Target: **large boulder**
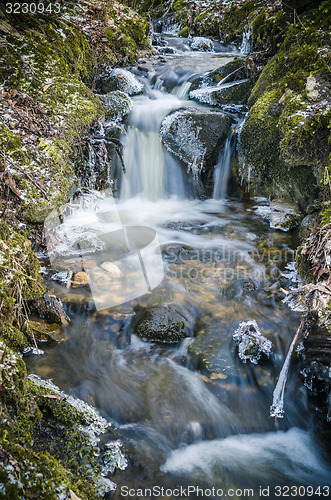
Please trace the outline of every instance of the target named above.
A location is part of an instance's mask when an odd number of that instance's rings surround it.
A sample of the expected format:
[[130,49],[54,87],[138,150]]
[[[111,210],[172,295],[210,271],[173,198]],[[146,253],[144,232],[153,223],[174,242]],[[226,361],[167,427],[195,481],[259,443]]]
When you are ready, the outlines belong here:
[[252,88],[252,84],[250,80],[246,79],[229,83],[226,83],[220,86],[202,88],[194,90],[189,93],[190,98],[199,102],[213,106],[228,104],[246,104]]
[[133,103],[130,97],[125,93],[121,91],[113,91],[103,95],[99,95],[99,97],[103,103],[106,109],[105,115],[107,119],[119,119],[123,117],[129,113],[133,107]]
[[113,91],[121,91],[126,93],[130,95],[136,95],[142,92],[143,88],[143,84],[130,72],[126,70],[117,68],[113,70],[107,75],[101,75],[96,85],[97,91],[103,94],[107,94]]
[[[236,176],[242,188],[248,192],[255,195],[279,198],[286,198],[297,203],[304,213],[319,193],[318,167],[324,160],[327,145],[326,136],[327,130],[324,124],[323,111],[319,110],[315,113],[309,103],[302,98],[299,94],[290,90],[284,92],[280,89],[263,91],[257,84],[253,90],[254,100],[250,98],[251,109],[247,115],[241,131],[239,140],[240,162],[237,169]],[[322,148],[320,144],[325,144],[326,148]],[[257,82],[261,85],[262,78]]]
[[161,130],[161,139],[168,151],[180,158],[183,161],[192,169],[194,174],[199,173],[204,169],[213,169],[220,151],[226,139],[232,124],[232,119],[227,115],[219,111],[208,111],[197,109],[189,109],[185,110],[180,110],[170,114],[163,120]]

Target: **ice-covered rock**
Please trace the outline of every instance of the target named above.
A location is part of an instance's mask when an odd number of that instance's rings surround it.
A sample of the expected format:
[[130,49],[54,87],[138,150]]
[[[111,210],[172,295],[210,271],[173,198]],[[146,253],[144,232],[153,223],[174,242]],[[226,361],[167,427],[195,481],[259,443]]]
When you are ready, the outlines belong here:
[[133,103],[130,97],[125,93],[121,91],[113,91],[103,95],[99,95],[99,97],[103,103],[107,110],[105,114],[107,119],[111,119],[114,120],[119,119],[128,114],[131,110],[133,106]]
[[219,111],[209,111],[189,109],[190,110],[181,110],[170,114],[163,120],[161,130],[161,138],[163,143],[168,150],[178,157],[188,165],[188,169],[192,171],[194,176],[198,176],[204,168],[213,168],[217,159],[220,150],[224,144],[232,123],[231,117]]
[[283,231],[288,231],[293,228],[299,225],[302,218],[303,217],[297,204],[289,202],[285,200],[281,199],[276,199],[271,202],[270,207],[271,211],[270,218],[270,227],[275,229],[279,229]]
[[194,37],[191,43],[191,49],[195,51],[212,51],[214,50],[214,46],[213,41],[207,38],[203,37]]
[[194,90],[189,93],[190,98],[199,102],[211,105],[220,105],[232,103],[237,104],[246,104],[252,88],[252,84],[250,80],[246,79],[245,80],[235,81],[218,86],[201,88]]
[[195,90],[199,88],[218,85],[223,80],[227,83],[237,80],[241,80],[246,79],[247,75],[245,67],[245,58],[237,58],[213,70],[206,73],[202,76],[196,77],[192,83],[191,90]]
[[117,68],[112,70],[109,74],[100,76],[100,80],[97,84],[97,91],[103,94],[107,94],[112,91],[121,91],[126,93],[130,95],[136,95],[142,92],[143,88],[143,84],[130,72],[127,70]]
[[271,354],[272,344],[267,338],[262,335],[258,326],[255,320],[240,323],[238,328],[233,335],[234,340],[238,343],[238,354],[241,360],[245,363],[249,360],[252,364],[257,364],[263,353],[268,356]]

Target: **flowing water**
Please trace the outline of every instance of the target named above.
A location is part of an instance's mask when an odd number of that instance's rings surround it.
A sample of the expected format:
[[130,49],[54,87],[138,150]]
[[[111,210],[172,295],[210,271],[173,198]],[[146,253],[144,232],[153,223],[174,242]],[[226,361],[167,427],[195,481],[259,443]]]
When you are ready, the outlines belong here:
[[[213,197],[198,200],[193,176],[160,144],[159,133],[162,120],[170,111],[183,108],[200,106],[186,99],[192,77],[224,64],[234,57],[233,48],[213,53],[190,52],[183,40],[167,37],[177,52],[166,57],[166,63],[157,59],[148,63],[149,73],[145,72],[145,93],[133,98],[134,107],[129,117],[127,134],[122,138],[125,146],[124,160],[127,171],[117,181],[119,196],[115,207],[111,197],[91,194],[92,202],[81,205],[67,235],[70,239],[91,231],[100,236],[110,230],[119,220],[128,225],[147,226],[156,230],[162,250],[165,278],[159,286],[142,296],[118,306],[96,312],[90,292],[85,289],[68,289],[54,281],[49,281],[56,294],[64,299],[72,320],[66,331],[68,341],[45,347],[45,355],[28,359],[29,371],[51,379],[64,390],[91,403],[117,427],[129,451],[131,465],[111,478],[119,485],[110,497],[120,499],[126,496],[125,486],[137,488],[198,486],[202,488],[235,489],[232,498],[244,498],[243,488],[251,488],[250,498],[262,498],[259,489],[270,487],[268,498],[282,497],[275,486],[302,485],[299,498],[324,498],[326,489],[315,495],[317,486],[330,485],[331,471],[323,441],[313,433],[312,414],[299,373],[300,361],[292,357],[285,396],[285,418],[277,421],[269,416],[274,387],[290,344],[301,318],[283,303],[279,289],[290,285],[285,269],[294,258],[296,235],[272,230],[260,214],[269,202],[262,198],[246,201],[227,195],[227,181],[235,148],[236,130],[232,129],[215,165]],[[143,340],[135,335],[136,318],[140,311],[166,307],[171,315],[175,309],[190,327],[191,334],[175,346]],[[255,320],[264,336],[273,342],[271,358],[262,357],[258,364],[242,363],[232,337],[240,322]],[[189,498],[223,498],[220,494],[191,492]],[[237,131],[242,117],[236,115]],[[166,498],[176,498],[176,493],[169,493]],[[143,498],[157,498],[148,492]],[[136,492],[130,498],[142,497]]]

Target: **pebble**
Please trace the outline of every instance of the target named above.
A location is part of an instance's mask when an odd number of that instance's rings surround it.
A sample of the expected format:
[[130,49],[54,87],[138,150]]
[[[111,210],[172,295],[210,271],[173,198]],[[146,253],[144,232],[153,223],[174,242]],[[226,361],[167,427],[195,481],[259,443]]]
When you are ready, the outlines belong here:
[[122,274],[120,268],[115,264],[109,261],[107,261],[101,264],[101,266],[102,268],[112,275],[115,276],[119,277]]
[[78,272],[80,273],[76,273],[74,277],[74,281],[72,286],[75,287],[85,286],[88,285],[89,281],[89,278],[86,272]]

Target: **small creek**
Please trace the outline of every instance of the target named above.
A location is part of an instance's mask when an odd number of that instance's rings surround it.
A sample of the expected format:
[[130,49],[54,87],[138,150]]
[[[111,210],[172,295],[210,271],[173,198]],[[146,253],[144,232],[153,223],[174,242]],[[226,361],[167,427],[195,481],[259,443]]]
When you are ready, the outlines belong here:
[[[134,106],[129,118],[128,132],[123,139],[125,146],[124,160],[127,170],[118,181],[119,196],[115,209],[112,198],[104,197],[99,208],[94,204],[80,209],[71,233],[89,231],[101,234],[110,230],[118,215],[127,225],[147,226],[157,230],[164,262],[165,278],[159,286],[147,294],[124,304],[97,312],[87,290],[69,289],[51,280],[51,287],[65,302],[72,321],[66,329],[67,342],[45,347],[45,356],[28,358],[28,371],[50,379],[65,391],[95,405],[118,429],[129,450],[132,464],[112,478],[119,486],[110,498],[123,498],[119,490],[122,485],[137,487],[196,485],[209,488],[253,488],[257,499],[260,486],[290,485],[317,486],[330,484],[331,469],[324,454],[324,443],[312,432],[312,412],[299,373],[299,360],[293,355],[285,397],[285,417],[277,422],[269,416],[273,390],[290,344],[300,321],[300,315],[288,308],[279,289],[290,286],[291,267],[297,242],[297,234],[273,230],[261,215],[269,203],[264,199],[241,201],[235,196],[226,196],[227,179],[234,147],[234,137],[230,136],[215,169],[214,197],[200,200],[196,195],[199,189],[192,172],[187,173],[178,160],[165,150],[159,139],[160,123],[169,112],[184,107],[202,107],[187,99],[190,78],[226,63],[236,55],[234,48],[220,47],[216,53],[191,52],[183,40],[166,36],[177,52],[146,62],[145,93],[133,98]],[[192,335],[176,345],[158,344],[138,338],[133,331],[135,314],[140,308],[175,306],[192,327]],[[274,345],[270,359],[263,358],[257,365],[240,361],[232,336],[240,323],[255,319],[262,332]],[[232,109],[238,126],[244,116]],[[157,77],[147,79],[152,70]]]

